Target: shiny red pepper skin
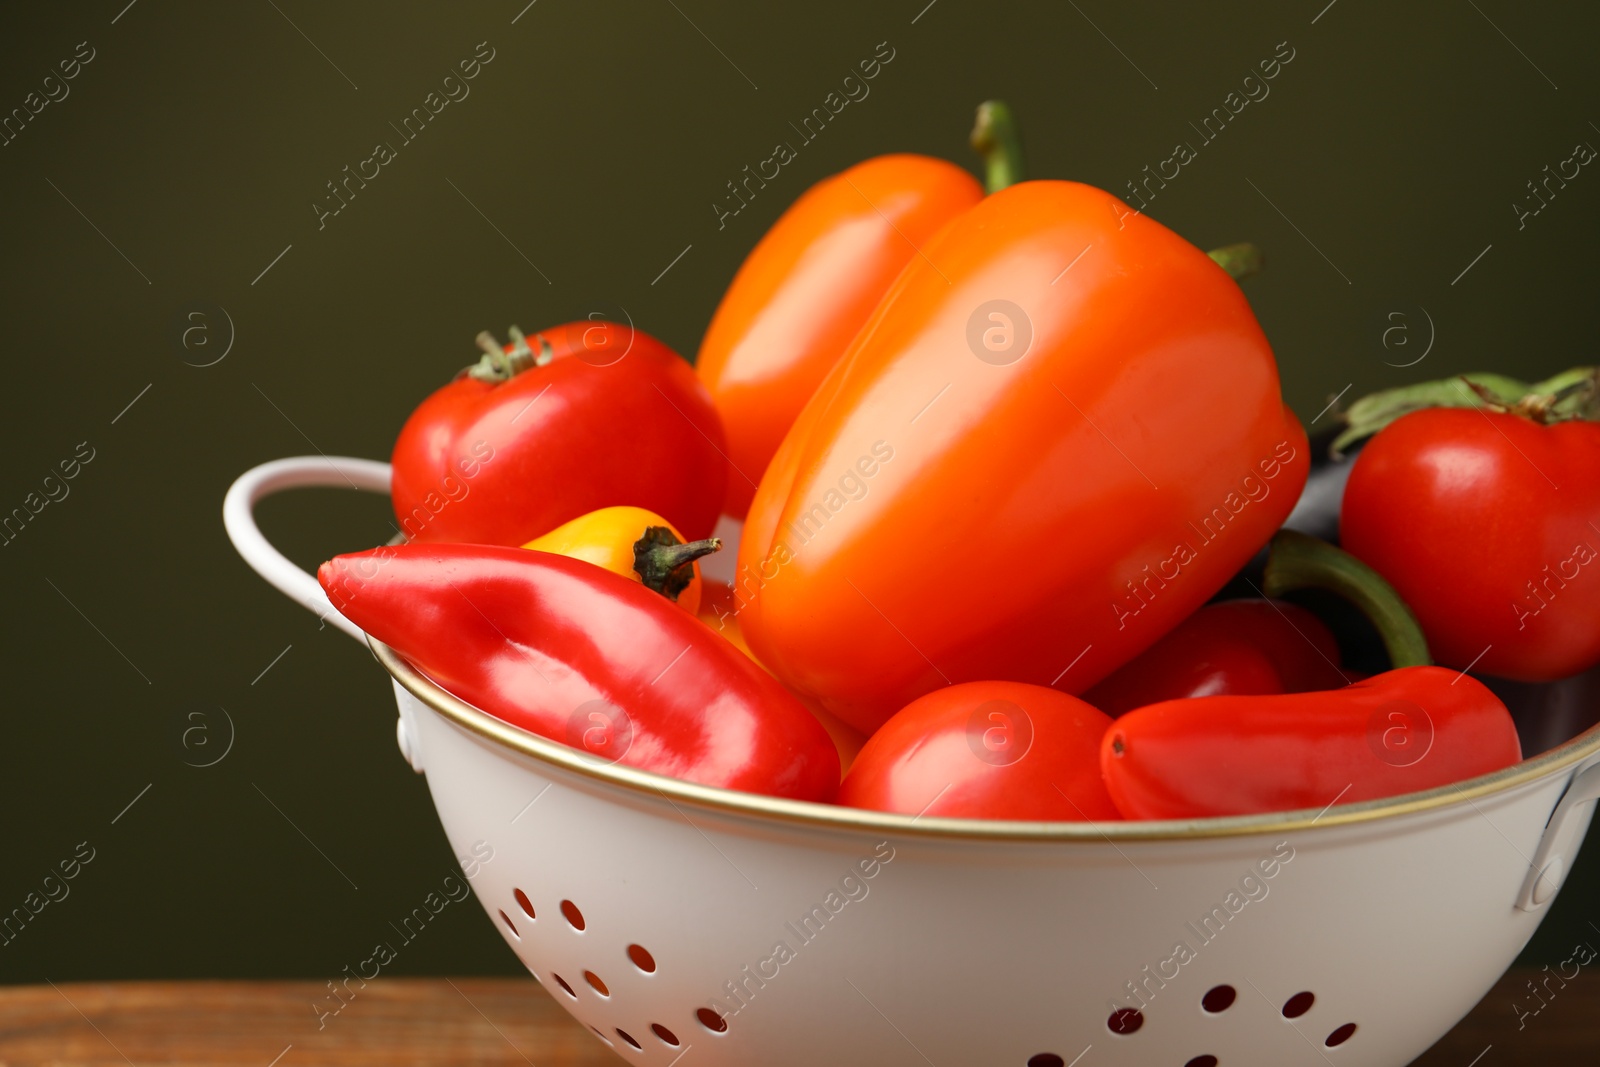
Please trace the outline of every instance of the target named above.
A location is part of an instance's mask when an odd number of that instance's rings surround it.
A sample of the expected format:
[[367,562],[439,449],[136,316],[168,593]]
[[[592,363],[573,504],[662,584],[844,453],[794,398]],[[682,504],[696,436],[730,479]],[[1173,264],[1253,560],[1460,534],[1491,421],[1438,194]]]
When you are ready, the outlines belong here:
[[322,565],[317,576],[336,608],[367,633],[389,645],[449,692],[514,726],[588,751],[600,759],[712,786],[812,801],[832,800],[840,777],[839,755],[825,730],[803,705],[743,653],[666,598],[628,579],[581,560],[518,548],[453,544],[408,544],[340,556]]
[[607,322],[583,321],[554,327],[528,340],[549,359],[496,384],[461,375],[431,394],[407,420],[394,447],[391,494],[398,523],[410,541],[520,545],[598,508],[622,505],[641,507],[664,516],[688,541],[709,537],[721,510],[726,474],[720,419],[690,365],[663,343],[636,329]]
[[1082,695],[1084,700],[1114,718],[1141,706],[1168,700],[1211,696],[1289,693],[1342,687],[1347,679],[1338,666],[1340,653],[1333,635],[1315,614],[1290,602],[1259,599],[1241,599],[1210,604],[1198,610],[1155,644]]
[[1444,668],[1421,666],[1392,670],[1341,689],[1285,695],[1226,696],[1170,701],[1141,708],[1119,718],[1101,743],[1101,766],[1112,798],[1124,816],[1131,819],[1175,819],[1305,810],[1426,790],[1492,772],[1521,760],[1520,746],[1510,714],[1497,697],[1475,679]]

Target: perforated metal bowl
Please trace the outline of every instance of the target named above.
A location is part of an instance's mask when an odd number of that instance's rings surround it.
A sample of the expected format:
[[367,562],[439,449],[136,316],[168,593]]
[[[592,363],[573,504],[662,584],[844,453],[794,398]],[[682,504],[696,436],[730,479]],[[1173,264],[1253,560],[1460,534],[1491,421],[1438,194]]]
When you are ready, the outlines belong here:
[[[1060,1067],[1064,1065],[1405,1064],[1449,1030],[1485,993],[1531,937],[1581,844],[1600,791],[1600,726],[1504,771],[1422,793],[1303,812],[1188,821],[1069,824],[914,818],[731,792],[603,763],[492,718],[441,689],[380,642],[369,642],[398,697],[400,749],[426,780],[456,855],[493,850],[471,886],[510,948],[573,1016],[630,1063],[783,1067],[875,1063],[951,1067]],[[277,553],[255,528],[250,509],[262,495],[307,484],[387,490],[388,467],[368,461],[311,457],[272,462],[244,474],[228,493],[224,519],[239,553],[269,582],[334,625],[363,636],[328,605],[314,579]]]

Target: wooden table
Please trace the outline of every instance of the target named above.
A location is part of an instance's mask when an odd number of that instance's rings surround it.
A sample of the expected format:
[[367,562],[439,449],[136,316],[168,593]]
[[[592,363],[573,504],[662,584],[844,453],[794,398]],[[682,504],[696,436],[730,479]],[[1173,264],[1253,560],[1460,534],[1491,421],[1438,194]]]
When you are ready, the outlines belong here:
[[[621,1061],[575,1022],[531,979],[381,979],[371,983],[320,1029],[311,1004],[328,993],[320,982],[91,983],[0,988],[0,1067],[151,1067],[157,1065],[247,1065],[251,1067],[486,1065],[513,1067],[614,1067]],[[1592,1066],[1600,1061],[1600,975],[1584,971],[1519,1029],[1513,1002],[1528,1003],[1525,982],[1537,972],[1511,972],[1460,1025],[1416,1063],[1423,1067]]]

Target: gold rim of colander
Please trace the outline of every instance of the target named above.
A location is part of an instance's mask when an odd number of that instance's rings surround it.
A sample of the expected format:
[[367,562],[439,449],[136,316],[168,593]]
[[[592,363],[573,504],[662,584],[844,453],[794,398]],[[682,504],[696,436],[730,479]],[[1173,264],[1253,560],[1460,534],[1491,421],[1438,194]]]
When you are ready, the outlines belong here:
[[393,649],[369,636],[367,640],[377,660],[398,683],[425,705],[474,734],[533,759],[599,781],[703,808],[820,828],[878,834],[914,835],[919,837],[1032,841],[1139,841],[1212,838],[1265,834],[1349,825],[1472,802],[1545,777],[1600,751],[1600,722],[1552,750],[1495,772],[1431,790],[1338,806],[1334,797],[1325,809],[1197,819],[1114,822],[1037,822],[910,816],[794,800],[707,786],[592,758],[575,749],[515,727],[459,699],[422,674]]

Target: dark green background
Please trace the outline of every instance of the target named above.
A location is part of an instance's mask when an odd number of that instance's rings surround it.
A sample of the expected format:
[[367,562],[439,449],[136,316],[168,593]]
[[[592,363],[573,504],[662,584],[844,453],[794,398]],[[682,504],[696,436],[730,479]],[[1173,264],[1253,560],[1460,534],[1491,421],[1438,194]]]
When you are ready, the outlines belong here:
[[[1310,421],[1331,397],[1476,368],[1539,376],[1594,358],[1600,176],[1588,168],[1520,232],[1511,203],[1580,140],[1598,142],[1594,52],[1600,8],[1572,3],[1525,9],[1497,0],[1381,5],[1359,0],[1240,4],[985,4],[960,0],[745,5],[727,0],[591,3],[515,0],[473,4],[182,3],[106,0],[56,11],[10,5],[0,15],[0,110],[17,106],[84,39],[98,55],[0,156],[0,245],[6,362],[0,512],[18,505],[83,440],[96,458],[0,555],[6,689],[0,768],[0,909],[10,910],[85,839],[97,857],[0,957],[0,980],[337,974],[453,868],[424,787],[395,752],[390,686],[365,652],[270,590],[235,557],[220,526],[220,500],[233,477],[262,460],[314,451],[384,458],[408,409],[471,357],[478,330],[553,325],[608,300],[684,353],[692,355],[721,290],[766,225],[811,182],[874,153],[912,150],[970,162],[965,139],[974,104],[991,95],[1012,100],[1025,123],[1032,171],[1121,190],[1287,40],[1295,60],[1151,205],[1152,215],[1203,247],[1253,238],[1271,264],[1247,289],[1281,360],[1286,398]],[[463,102],[451,105],[321,232],[310,204],[483,40],[497,51]],[[896,58],[745,212],[718,230],[710,203],[885,39]],[[390,536],[382,501],[318,491],[263,506],[266,531],[304,564]],[[451,909],[397,961],[395,973],[516,972],[515,961],[476,909]],[[1591,917],[1600,856],[1589,854],[1532,949],[1536,959],[1560,960]],[[231,354],[206,369],[174,342],[173,321],[196,300],[223,306],[237,327]],[[228,757],[202,770],[182,731],[208,720],[223,742],[222,706],[238,729]],[[1424,363],[1397,371],[1426,347],[1425,308],[1437,335]]]

